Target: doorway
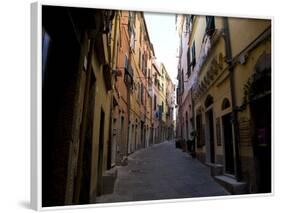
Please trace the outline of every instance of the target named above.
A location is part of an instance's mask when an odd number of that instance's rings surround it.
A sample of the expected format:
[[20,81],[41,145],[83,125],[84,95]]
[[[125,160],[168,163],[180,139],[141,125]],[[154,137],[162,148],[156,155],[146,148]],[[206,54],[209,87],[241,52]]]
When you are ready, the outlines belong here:
[[143,139],[143,148],[146,148],[146,138],[147,130],[146,126],[144,126]]
[[145,122],[141,121],[141,146],[139,147],[144,148],[144,123]]
[[250,106],[253,121],[254,129],[254,152],[256,168],[258,193],[267,193],[271,192],[271,97],[272,96],[268,95],[264,97],[252,102]]
[[97,196],[100,196],[102,193],[102,188],[103,182],[102,184],[103,168],[103,157],[104,139],[104,122],[105,114],[103,110],[101,108],[100,119],[99,137],[98,158],[98,171],[97,188]]
[[185,116],[185,120],[186,134],[186,141],[190,140],[189,139],[189,135],[188,124],[188,115],[187,110]]
[[129,153],[133,153],[135,150],[135,126],[133,123],[132,127],[132,131],[130,143],[131,143],[131,152]]
[[[88,103],[84,103],[87,105],[83,116],[85,116],[86,122],[86,126],[84,138],[84,142],[83,149],[81,146],[82,156],[82,170],[80,170],[81,174],[81,189],[79,198],[79,202],[80,204],[84,203],[88,203],[90,199],[90,192],[89,188],[90,188],[91,169],[92,151],[93,131],[93,127],[95,103],[95,91],[96,85],[95,78],[92,73],[94,72],[90,69],[90,86],[88,94],[89,94],[87,99]],[[83,139],[83,135],[80,136],[82,144]],[[83,133],[83,130],[80,132]]]
[[[70,170],[68,170],[71,154],[68,152],[73,144],[69,142],[73,132],[73,118],[76,104],[76,100],[74,95],[77,90],[79,76],[81,52],[81,47],[75,36],[73,25],[71,23],[69,11],[65,8],[61,7],[53,7],[45,5],[42,8],[42,52],[42,107],[42,197],[42,207],[63,205],[67,202],[71,202],[71,191],[68,187],[73,187],[68,184],[67,178]],[[78,35],[82,35],[82,30]]]
[[231,113],[228,113],[222,117],[223,131],[224,146],[225,154],[225,172],[229,174],[234,174],[234,156],[233,139],[232,128],[231,117]]
[[214,131],[214,126],[213,111],[212,107],[214,102],[213,99],[214,98],[210,95],[208,95],[206,99],[204,104],[206,109],[205,118],[206,116],[206,125],[207,135],[206,133],[207,138],[206,138],[209,143],[208,143],[207,147],[209,151],[209,159],[210,163],[215,163],[215,156]]
[[120,139],[121,155],[121,160],[120,158],[121,162],[123,158],[126,154],[126,146],[125,142],[126,143],[125,139],[124,135],[125,137],[124,130],[124,116],[121,116],[121,132]]
[[135,127],[134,136],[135,136],[134,141],[134,150],[135,152],[138,148],[137,147],[137,138],[138,130],[138,126],[136,123]]
[[78,160],[77,169],[77,173],[75,177],[75,183],[74,192],[73,203],[77,204],[84,204],[89,203],[90,199],[90,191],[91,175],[92,155],[93,133],[94,112],[95,108],[96,81],[96,79],[91,68],[88,68],[86,76],[86,80],[84,92],[83,105],[82,117],[80,125],[79,141],[80,139],[79,147]]
[[208,137],[209,141],[209,147],[210,161],[211,163],[215,163],[215,156],[214,139],[214,133],[213,116],[213,110],[211,109],[206,112],[206,117],[208,126],[209,138]]
[[111,150],[111,167],[115,166],[116,162],[116,154],[117,138],[117,120],[115,117],[113,120],[113,128],[112,135]]

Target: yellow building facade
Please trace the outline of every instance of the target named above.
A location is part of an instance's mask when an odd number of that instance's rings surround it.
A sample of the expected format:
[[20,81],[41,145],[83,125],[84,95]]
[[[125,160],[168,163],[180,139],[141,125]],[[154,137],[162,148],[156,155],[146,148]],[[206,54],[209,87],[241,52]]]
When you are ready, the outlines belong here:
[[[117,166],[125,166],[128,162],[128,155],[140,149],[146,148],[154,143],[154,108],[153,95],[157,94],[157,111],[162,106],[161,111],[160,126],[158,143],[163,141],[164,137],[167,107],[165,94],[163,88],[155,92],[153,86],[153,65],[155,61],[155,55],[153,46],[150,40],[143,12],[106,10],[100,9],[64,7],[51,6],[42,6],[42,167],[42,202],[44,207],[77,204],[86,204],[95,203],[100,195],[112,193],[117,175]],[[163,64],[158,72],[162,88],[165,82],[166,71]]]
[[[191,116],[195,130],[195,149],[196,157],[209,166],[217,181],[225,185],[234,194],[250,192],[269,192],[271,188],[271,153],[270,124],[271,102],[270,93],[271,78],[271,20],[229,18],[209,16],[199,16],[187,15],[182,25],[187,33],[188,51],[185,58],[188,62],[187,72],[191,72],[180,83],[191,84],[190,90],[192,95],[191,105],[193,109]],[[261,107],[267,112],[267,116],[257,117],[262,112]],[[240,186],[235,188],[232,183],[232,178]],[[259,79],[264,78],[264,83]]]
[[[42,115],[43,125],[42,147],[43,145],[42,197],[43,206],[53,206],[91,203],[95,201],[96,197],[104,193],[104,181],[107,177],[110,137],[110,104],[112,96],[111,90],[113,81],[112,68],[112,57],[109,38],[110,34],[109,27],[115,15],[114,11],[89,9],[82,11],[78,8],[44,6],[42,10],[43,18],[42,26],[44,31],[42,35],[44,61],[45,65],[42,82],[44,86],[42,92],[43,111]],[[99,29],[93,27],[99,25]],[[74,20],[76,24],[72,25]]]

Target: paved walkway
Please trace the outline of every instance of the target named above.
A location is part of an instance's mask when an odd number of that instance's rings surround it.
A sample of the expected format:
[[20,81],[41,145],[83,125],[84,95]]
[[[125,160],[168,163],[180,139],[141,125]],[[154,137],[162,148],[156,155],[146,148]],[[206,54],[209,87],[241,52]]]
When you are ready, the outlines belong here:
[[160,199],[167,199],[186,198],[212,196],[228,195],[228,192],[213,180],[209,173],[209,169],[204,165],[189,155],[176,148],[173,142],[163,142],[163,143],[155,145],[146,149],[139,150],[128,157],[128,166],[118,167],[118,176],[115,184],[114,193],[109,195],[104,195],[97,198],[97,203],[132,201],[157,200]]

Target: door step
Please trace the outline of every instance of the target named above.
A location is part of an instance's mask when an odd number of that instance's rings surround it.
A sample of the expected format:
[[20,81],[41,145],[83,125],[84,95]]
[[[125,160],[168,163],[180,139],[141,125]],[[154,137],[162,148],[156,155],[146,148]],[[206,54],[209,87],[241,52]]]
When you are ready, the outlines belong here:
[[218,176],[214,176],[215,181],[217,182],[221,185],[228,191],[232,194],[234,195],[243,194],[247,194],[248,192],[247,187],[247,183],[243,182],[239,182],[234,178],[224,175],[220,175]]
[[114,186],[118,175],[118,171],[117,167],[115,167],[111,169],[104,172],[106,173],[103,174],[102,187],[102,194],[112,194],[114,191]]
[[223,175],[223,166],[220,164],[210,163],[206,163],[206,164],[210,169],[211,176],[218,176]]

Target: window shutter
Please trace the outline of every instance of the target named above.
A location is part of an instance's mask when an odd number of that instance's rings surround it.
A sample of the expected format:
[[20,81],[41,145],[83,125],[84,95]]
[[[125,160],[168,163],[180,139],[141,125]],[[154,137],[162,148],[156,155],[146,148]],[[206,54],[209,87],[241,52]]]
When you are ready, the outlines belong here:
[[181,78],[182,76],[182,83],[181,81],[182,85],[181,83],[182,87],[182,90],[180,91],[184,92],[184,72],[182,68]]
[[210,36],[214,33],[215,29],[215,23],[214,16],[206,16],[206,34]]
[[141,50],[139,50],[139,66],[141,69]]
[[131,76],[133,82],[134,72],[132,67],[129,63],[128,66],[128,71],[130,76]]
[[190,18],[192,24],[194,17],[194,15],[191,15]]
[[141,58],[143,59],[141,59],[142,63],[141,68],[142,72],[144,72],[144,61],[145,63],[144,59],[144,55],[143,53]]
[[131,20],[132,16],[130,11],[129,13],[128,22],[128,30],[129,36],[131,33]]
[[213,31],[215,30],[215,20],[214,16],[211,16],[210,19],[211,19],[210,22],[210,26]]
[[146,71],[147,65],[147,61],[146,52],[144,55],[144,73],[146,77],[146,75],[147,69]]
[[196,59],[195,46],[195,41],[193,42],[192,51],[192,63],[193,67],[194,67],[196,63]]
[[155,94],[154,97],[154,110],[156,110],[157,98]]
[[125,56],[125,64],[124,68],[125,66],[125,71],[128,72],[128,58],[126,54]]
[[186,33],[189,33],[189,19],[187,15],[185,21],[186,21],[185,26],[186,24],[185,29],[186,27]]
[[209,28],[209,20],[210,22],[209,16],[206,16],[206,32],[208,32]]
[[135,32],[133,28],[131,33],[130,40],[130,47],[133,51],[135,48]]
[[139,84],[138,87],[138,100],[140,103],[141,99],[141,84]]
[[187,55],[187,74],[189,78],[190,75],[190,48],[188,48]]
[[143,105],[143,85],[141,83],[141,95],[140,93],[141,98],[141,102]]

